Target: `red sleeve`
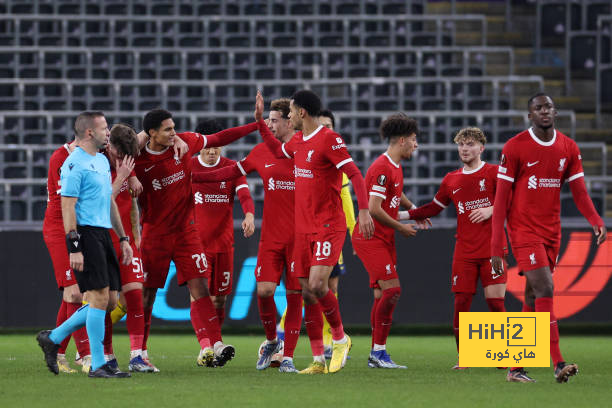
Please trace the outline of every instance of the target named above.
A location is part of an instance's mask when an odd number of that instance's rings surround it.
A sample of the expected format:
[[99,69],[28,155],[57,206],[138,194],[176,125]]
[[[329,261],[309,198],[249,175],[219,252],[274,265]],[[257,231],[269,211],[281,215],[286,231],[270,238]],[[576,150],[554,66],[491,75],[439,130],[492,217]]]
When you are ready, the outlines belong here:
[[266,124],[264,120],[260,120],[257,124],[260,133],[265,144],[275,157],[280,158],[287,158],[292,159],[293,155],[292,151],[287,151],[284,147],[285,144],[276,139]]
[[188,146],[189,150],[187,154],[191,157],[192,156],[200,151],[205,146],[204,140],[204,136],[198,133],[192,132],[181,132],[176,135],[185,142]]
[[349,153],[343,140],[337,133],[333,132],[329,132],[325,134],[325,138],[326,150],[324,151],[325,157],[335,165],[339,169],[347,163],[353,162],[352,158]]
[[244,176],[237,163],[236,163],[231,166],[227,166],[213,171],[205,172],[192,172],[192,182],[209,182],[224,181],[233,180],[238,178]]
[[575,202],[578,209],[585,218],[586,218],[590,225],[600,227],[604,226],[603,221],[595,209],[591,199],[588,194],[584,180],[584,177],[578,177],[569,183],[570,188]]
[[246,177],[242,176],[242,177],[238,178],[236,182],[236,193],[239,199],[244,214],[250,213],[254,214],[255,210],[254,209],[254,203],[250,193]]
[[438,204],[433,201],[413,210],[408,210],[409,218],[415,220],[419,220],[429,218],[438,215],[444,208]]
[[565,173],[565,178],[569,183],[576,179],[584,176],[584,172],[582,164],[582,159],[579,148],[576,143],[572,139],[568,139],[571,144],[567,167]]
[[48,174],[48,181],[47,185],[48,191],[49,196],[59,194],[61,190],[61,187],[59,182],[60,178],[60,174],[61,164],[58,162],[56,154],[53,154],[50,160]]
[[204,148],[211,147],[218,147],[227,145],[257,130],[257,124],[258,123],[254,122],[249,124],[241,126],[230,128],[211,135],[205,135],[204,137],[205,141]]
[[342,166],[342,170],[347,176],[351,181],[358,203],[358,207],[360,210],[369,208],[368,197],[364,179],[361,173],[357,167],[352,160]]

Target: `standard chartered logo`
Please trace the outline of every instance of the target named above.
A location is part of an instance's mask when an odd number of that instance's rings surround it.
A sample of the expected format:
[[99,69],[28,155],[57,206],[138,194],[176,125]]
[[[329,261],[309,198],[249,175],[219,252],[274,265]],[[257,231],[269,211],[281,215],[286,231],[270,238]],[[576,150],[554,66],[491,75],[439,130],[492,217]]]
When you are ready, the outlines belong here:
[[465,211],[463,203],[460,200],[457,205],[459,213],[459,214],[463,214]]
[[533,175],[529,177],[528,184],[528,189],[537,189],[538,181],[538,180],[535,175]]
[[194,195],[195,203],[198,204],[203,204],[203,200],[202,193],[200,192],[196,192]]
[[393,197],[390,204],[390,208],[395,208],[399,206],[400,202],[400,198],[396,196],[394,197]]
[[273,178],[269,178],[268,183],[268,190],[275,190],[275,180]]
[[161,190],[162,188],[161,184],[158,179],[153,179],[152,181],[152,185],[154,190]]

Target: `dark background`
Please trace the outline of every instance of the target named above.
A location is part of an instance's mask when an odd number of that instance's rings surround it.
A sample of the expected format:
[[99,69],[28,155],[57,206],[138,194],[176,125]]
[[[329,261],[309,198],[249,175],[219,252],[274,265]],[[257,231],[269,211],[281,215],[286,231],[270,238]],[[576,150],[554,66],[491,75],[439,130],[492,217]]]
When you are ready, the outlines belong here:
[[[0,245],[2,249],[0,284],[0,327],[50,327],[54,325],[61,295],[56,286],[51,261],[40,232],[32,231],[0,232]],[[452,320],[453,297],[450,291],[450,269],[454,240],[454,229],[436,229],[420,233],[416,239],[397,238],[398,268],[402,285],[402,296],[394,315],[394,322],[401,324],[446,324]],[[339,297],[343,319],[346,325],[368,325],[372,300],[367,273],[357,257],[353,255],[347,238],[344,251],[348,274],[341,277]],[[612,319],[612,284],[609,280],[601,293],[584,309],[563,321],[586,323],[610,323]],[[237,284],[244,259],[257,254],[258,232],[248,240],[236,232],[234,289]],[[228,300],[225,325],[229,327],[260,325],[255,296],[253,295],[247,317],[241,320],[229,319],[232,297]],[[174,280],[168,292],[168,304],[177,308],[188,307],[188,295],[186,287],[178,288]],[[472,311],[488,311],[480,287],[472,305]],[[510,311],[521,310],[521,303],[510,294],[506,295],[506,308]],[[190,326],[189,322],[172,322],[156,318],[156,324]],[[581,274],[587,269],[596,249],[592,243],[591,253]],[[612,255],[607,246],[599,250],[608,250],[608,268],[612,268]],[[571,229],[563,230],[563,243],[567,242]],[[565,248],[564,244],[561,249],[560,259]],[[563,301],[562,297],[555,301]]]

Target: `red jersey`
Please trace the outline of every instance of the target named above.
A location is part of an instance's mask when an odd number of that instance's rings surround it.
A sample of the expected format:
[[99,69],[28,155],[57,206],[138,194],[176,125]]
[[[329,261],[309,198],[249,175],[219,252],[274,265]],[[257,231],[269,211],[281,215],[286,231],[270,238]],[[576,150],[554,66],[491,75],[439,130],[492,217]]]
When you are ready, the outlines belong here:
[[554,246],[559,245],[561,236],[560,213],[560,194],[563,183],[584,176],[579,148],[573,140],[556,130],[551,142],[543,142],[537,138],[531,128],[513,137],[504,145],[498,175],[499,182],[512,182],[512,201],[508,208],[507,225],[512,245],[517,246],[538,243]]
[[288,143],[282,145],[283,150],[288,158],[294,158],[294,169],[296,194],[295,199],[295,227],[297,233],[314,233],[328,231],[346,231],[346,221],[342,206],[340,194],[342,178],[342,166],[352,161],[351,157],[342,138],[335,132],[320,125],[312,134],[304,136],[301,132],[296,133]]
[[[131,215],[132,207],[133,203],[128,184],[128,179],[126,178],[120,188],[120,190],[115,199],[126,236],[129,236],[130,242],[134,242],[134,238],[132,226]],[[113,242],[118,242],[119,238],[112,228],[110,232]],[[111,168],[111,173],[112,181],[114,182],[117,176],[115,168]]]
[[252,169],[257,171],[263,181],[264,193],[264,205],[261,232],[261,241],[272,242],[283,244],[293,243],[294,239],[295,211],[295,190],[294,161],[275,157],[266,146],[265,143],[260,143],[242,160],[238,164],[244,174]]
[[[397,219],[403,187],[403,172],[402,168],[399,164],[394,162],[388,154],[384,153],[375,160],[368,170],[365,179],[366,186],[370,196],[376,196],[382,198],[381,208],[393,219]],[[381,239],[390,245],[394,245],[395,239],[395,230],[391,227],[382,224],[374,218],[375,229],[374,232],[374,237]],[[354,233],[361,237],[360,229],[356,228]]]
[[135,170],[137,177],[143,186],[143,191],[139,196],[139,202],[142,209],[142,216],[143,234],[166,234],[183,230],[189,224],[194,224],[194,218],[191,180],[192,156],[206,146],[206,136],[197,133],[185,132],[177,135],[188,144],[189,150],[181,159],[175,158],[173,149],[169,147],[159,152],[152,151],[147,146],[136,159]]
[[442,181],[439,190],[436,194],[433,201],[442,208],[446,208],[452,200],[454,204],[457,216],[457,224],[455,252],[455,258],[462,259],[489,258],[492,229],[492,219],[490,218],[480,223],[472,223],[469,218],[471,210],[493,206],[496,190],[496,178],[498,170],[498,166],[482,162],[481,166],[477,169],[469,171],[462,168],[447,174]]
[[[237,179],[227,181],[199,183],[193,182],[192,187],[195,209],[195,219],[204,249],[208,252],[229,252],[233,246],[234,241],[233,212],[234,196],[237,191],[243,188],[248,188],[247,179],[243,176]],[[215,164],[209,165],[202,161],[199,155],[192,158],[192,173],[213,171],[225,167],[234,165],[235,161],[221,156]]]
[[69,144],[65,144],[54,151],[50,158],[49,164],[47,184],[47,190],[48,194],[47,201],[47,206],[44,219],[44,228],[56,228],[64,230],[63,223],[61,205],[61,190],[60,171],[64,162],[70,153]]

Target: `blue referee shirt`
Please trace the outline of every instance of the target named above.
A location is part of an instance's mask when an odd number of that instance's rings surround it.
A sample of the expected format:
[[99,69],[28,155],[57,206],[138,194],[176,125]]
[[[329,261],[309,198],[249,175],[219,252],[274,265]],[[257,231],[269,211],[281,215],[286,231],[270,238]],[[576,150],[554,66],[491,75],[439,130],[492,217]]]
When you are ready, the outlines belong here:
[[77,197],[76,214],[77,224],[83,226],[91,226],[111,229],[110,212],[112,189],[110,166],[106,157],[102,154],[97,152],[95,156],[90,155],[78,146],[66,159],[61,168],[61,196],[68,197]]

